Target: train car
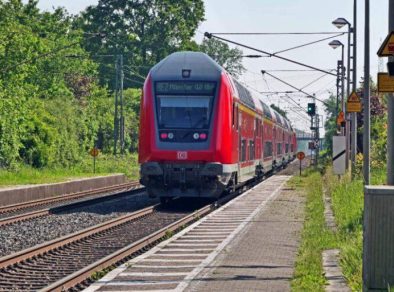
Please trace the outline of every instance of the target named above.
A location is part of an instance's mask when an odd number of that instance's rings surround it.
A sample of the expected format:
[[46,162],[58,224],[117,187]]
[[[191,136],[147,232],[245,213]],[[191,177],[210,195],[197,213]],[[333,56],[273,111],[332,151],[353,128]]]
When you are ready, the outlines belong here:
[[[255,177],[261,177],[273,170],[286,165],[294,156],[294,132],[286,119],[266,105],[261,98],[254,95],[207,55],[199,52],[178,52],[170,55],[151,69],[145,82],[141,102],[139,144],[140,182],[145,185],[150,196],[159,197],[163,200],[177,196],[200,197],[219,197],[225,190],[232,189],[237,185]],[[291,141],[290,151],[284,152],[286,141]]]

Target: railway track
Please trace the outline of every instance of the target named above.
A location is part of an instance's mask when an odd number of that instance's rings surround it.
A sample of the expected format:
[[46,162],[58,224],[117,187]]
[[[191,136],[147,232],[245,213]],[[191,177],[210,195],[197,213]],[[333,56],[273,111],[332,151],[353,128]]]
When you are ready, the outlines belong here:
[[[95,202],[110,199],[121,196],[133,190],[141,190],[143,189],[138,182],[131,182],[118,185],[100,188],[82,192],[49,198],[42,199],[3,207],[0,207],[0,226],[47,215],[54,211],[59,211],[65,208],[72,208],[81,206]],[[71,202],[64,206],[58,206],[66,202]],[[87,199],[87,200],[72,202],[80,199]]]
[[195,207],[191,210],[185,210],[185,205],[180,199],[173,202],[165,208],[161,205],[152,206],[112,220],[70,235],[0,258],[0,291],[34,291],[38,290],[45,291],[64,291],[86,281],[95,273],[136,255],[158,243],[174,231],[183,227],[211,212],[218,204],[222,204],[234,198],[238,193],[234,193],[212,204],[201,207],[201,201],[199,206],[192,206],[188,203],[189,207]]
[[254,183],[244,186],[236,192],[212,204],[203,207],[195,211],[173,210],[163,209],[162,205],[155,205],[83,230],[7,256],[0,258],[0,291],[14,290],[19,291],[56,291],[77,290],[87,286],[92,282],[92,275],[107,268],[115,266],[146,251],[167,237],[174,231],[188,225],[209,213],[219,205],[223,204],[241,193],[241,189],[253,187]]

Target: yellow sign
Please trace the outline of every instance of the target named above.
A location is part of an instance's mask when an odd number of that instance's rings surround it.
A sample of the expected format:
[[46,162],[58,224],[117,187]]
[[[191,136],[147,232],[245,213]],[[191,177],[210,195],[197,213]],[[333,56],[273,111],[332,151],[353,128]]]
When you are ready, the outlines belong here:
[[388,73],[378,73],[378,92],[381,93],[394,93],[394,77],[390,77]]
[[99,152],[99,149],[97,148],[92,148],[89,152],[90,155],[94,157],[98,156]]
[[361,105],[361,101],[359,97],[356,92],[353,91],[349,97],[348,96],[347,105],[347,112],[361,112],[362,107]]
[[393,56],[394,54],[394,31],[392,31],[386,38],[379,49],[377,53],[379,57],[384,57]]
[[341,111],[338,116],[337,119],[337,125],[340,126],[342,122],[343,123],[345,120],[344,113],[345,112]]

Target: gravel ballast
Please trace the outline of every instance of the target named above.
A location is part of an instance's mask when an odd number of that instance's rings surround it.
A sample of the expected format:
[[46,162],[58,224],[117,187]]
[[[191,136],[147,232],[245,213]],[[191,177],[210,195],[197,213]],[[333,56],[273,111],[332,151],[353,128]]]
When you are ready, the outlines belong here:
[[56,238],[76,232],[137,210],[154,204],[158,203],[158,200],[149,198],[146,193],[132,195],[118,199],[98,203],[88,206],[78,208],[47,216],[37,218],[26,221],[3,226],[0,229],[0,257],[31,247]]

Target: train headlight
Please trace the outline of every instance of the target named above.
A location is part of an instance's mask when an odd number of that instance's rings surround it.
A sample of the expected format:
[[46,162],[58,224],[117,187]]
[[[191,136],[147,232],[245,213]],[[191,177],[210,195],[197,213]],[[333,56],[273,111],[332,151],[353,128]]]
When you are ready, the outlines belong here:
[[205,133],[200,133],[199,136],[200,139],[205,140],[207,138],[207,134]]
[[197,140],[200,138],[200,134],[198,133],[194,133],[193,136],[194,139]]
[[169,135],[166,133],[161,133],[160,136],[161,139],[165,139],[169,138]]
[[174,134],[172,133],[168,133],[168,139],[173,139],[174,138]]

